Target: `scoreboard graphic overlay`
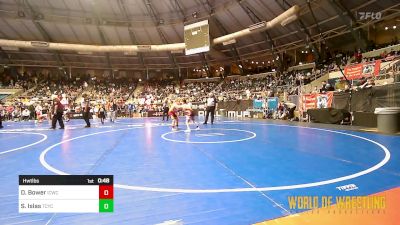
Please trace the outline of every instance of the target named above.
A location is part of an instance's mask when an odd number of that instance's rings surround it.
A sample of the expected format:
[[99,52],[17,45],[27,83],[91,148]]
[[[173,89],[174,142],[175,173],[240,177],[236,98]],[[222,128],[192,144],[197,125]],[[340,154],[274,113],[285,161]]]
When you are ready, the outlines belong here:
[[113,212],[114,208],[114,199],[113,175],[19,175],[19,213],[96,213]]

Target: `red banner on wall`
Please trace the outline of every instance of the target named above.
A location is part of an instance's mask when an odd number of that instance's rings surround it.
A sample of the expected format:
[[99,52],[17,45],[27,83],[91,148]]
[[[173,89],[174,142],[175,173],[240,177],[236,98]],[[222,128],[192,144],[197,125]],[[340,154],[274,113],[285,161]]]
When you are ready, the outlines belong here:
[[305,112],[309,109],[322,108],[329,108],[332,106],[333,98],[333,92],[328,92],[324,94],[320,93],[306,94],[301,96],[301,111]]
[[306,110],[310,109],[316,108],[316,95],[318,94],[306,94],[301,96],[301,107],[302,111],[308,111]]
[[344,73],[349,80],[359,79],[362,77],[368,77],[375,76],[379,75],[381,60],[376,60],[373,62],[368,62],[352,65],[346,66],[344,70]]

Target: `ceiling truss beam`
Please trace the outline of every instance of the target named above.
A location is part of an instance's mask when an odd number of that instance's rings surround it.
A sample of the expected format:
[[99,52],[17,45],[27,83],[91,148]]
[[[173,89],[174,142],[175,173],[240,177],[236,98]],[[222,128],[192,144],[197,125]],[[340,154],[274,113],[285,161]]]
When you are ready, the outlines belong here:
[[[318,62],[320,59],[320,52],[318,48],[316,46],[313,39],[311,34],[309,31],[301,18],[298,18],[297,23],[299,25],[299,29],[306,35],[306,39],[305,40],[308,45],[309,43],[311,48],[316,62]],[[286,1],[287,0],[282,0],[282,4],[280,1],[281,0],[276,0],[277,4],[279,5],[282,10],[286,10],[286,6],[289,8],[293,6]],[[317,25],[318,27],[318,24]]]
[[[160,25],[162,22],[159,17],[158,15],[159,15],[155,8],[153,7],[152,2],[151,0],[143,0],[144,3],[148,12],[151,16],[153,20],[153,22],[156,27],[157,32],[159,35],[163,44],[167,44],[169,43],[167,39],[162,31],[160,27]],[[179,69],[179,66],[175,57],[171,52],[168,52],[168,55],[173,65],[176,69]]]
[[[275,44],[271,36],[268,31],[265,31],[261,33],[263,36],[265,44],[266,42],[270,47],[270,49],[272,54],[273,60],[276,60],[278,65],[279,70],[280,70],[284,69],[282,68],[283,64],[282,57],[280,57],[278,52],[277,52]],[[242,9],[248,16],[253,23],[257,23],[263,21],[260,16],[256,14],[256,10],[252,7],[245,1],[241,0],[237,0],[238,3]]]
[[[102,19],[99,12],[98,11],[95,1],[92,1],[94,15],[96,19],[95,21],[95,25],[98,32],[100,36],[101,43],[104,45],[108,44],[104,33],[100,26]],[[111,62],[110,55],[107,51],[105,54],[106,61],[110,70],[110,74],[113,74],[113,67]]]
[[[127,10],[126,12],[126,7],[124,1],[125,0],[117,0],[117,2],[121,12],[122,12],[124,17],[128,21],[128,31],[131,42],[135,45],[139,45],[140,44],[137,39],[135,33],[134,33],[132,24],[129,20],[129,16]],[[140,61],[141,65],[145,67],[144,53],[138,52],[137,54],[139,58],[139,63]]]
[[358,25],[356,24],[358,24],[352,12],[339,1],[337,0],[329,0],[330,3],[335,10],[340,16],[340,18],[347,26],[347,27],[355,40],[357,44],[360,49],[365,50],[367,46],[367,39],[362,29],[358,30],[358,34],[353,27]]
[[[217,26],[217,27],[223,35],[227,35],[229,33],[225,27],[223,25],[219,19],[215,16],[215,12],[209,0],[203,0],[202,2],[204,9],[205,7],[208,12],[211,19],[212,18],[215,23]],[[240,75],[244,75],[244,72],[242,68],[243,63],[240,56],[236,46],[236,43],[234,43],[229,46],[229,49],[232,55],[233,55],[233,59],[234,59],[239,68]]]
[[[53,39],[41,24],[39,20],[37,20],[37,17],[42,14],[35,11],[35,10],[29,2],[29,0],[22,0],[22,4],[21,5],[21,0],[17,0],[17,5],[21,6],[26,9],[29,13],[29,17],[32,22],[39,31],[45,40],[49,42],[53,42],[54,41]],[[58,51],[54,51],[54,54],[53,54],[60,68],[65,74],[66,72],[63,67],[65,66],[65,63],[64,63],[60,54]]]

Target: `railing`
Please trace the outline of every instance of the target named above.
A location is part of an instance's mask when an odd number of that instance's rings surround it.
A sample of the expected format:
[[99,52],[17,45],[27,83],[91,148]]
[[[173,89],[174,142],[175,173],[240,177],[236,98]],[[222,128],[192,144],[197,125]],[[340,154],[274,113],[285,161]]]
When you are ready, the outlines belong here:
[[4,91],[2,94],[6,94],[8,96],[3,97],[1,100],[4,102],[8,100],[9,99],[11,99],[18,96],[22,93],[23,93],[23,89],[18,89],[12,88],[14,89],[9,89],[9,92],[5,91],[3,90],[8,90],[6,89],[1,89]]
[[362,53],[362,57],[365,58],[367,57],[368,58],[376,57],[385,52],[389,53],[390,52],[395,51],[399,51],[400,49],[400,44],[396,44],[398,45],[392,45],[382,48],[374,50],[368,52]]
[[265,72],[263,73],[253,74],[244,76],[240,75],[236,75],[228,76],[223,80],[243,80],[252,79],[263,78],[272,75],[272,76],[276,76],[277,73],[275,72]]
[[314,63],[309,63],[303,64],[292,66],[287,69],[288,72],[302,70],[308,69],[312,69],[315,68],[315,63],[313,62]]
[[219,81],[222,79],[219,77],[213,77],[209,78],[205,78],[191,79],[187,79],[183,80],[183,83],[188,83],[203,82],[214,82]]
[[127,98],[123,100],[127,101],[132,98],[133,94],[134,95],[136,88],[137,90],[138,84],[136,84],[132,90]]

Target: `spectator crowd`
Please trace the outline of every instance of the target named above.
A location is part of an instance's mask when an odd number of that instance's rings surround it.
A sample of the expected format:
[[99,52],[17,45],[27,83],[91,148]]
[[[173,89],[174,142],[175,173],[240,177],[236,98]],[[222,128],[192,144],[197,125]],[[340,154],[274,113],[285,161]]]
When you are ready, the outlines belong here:
[[[170,104],[173,99],[180,98],[192,103],[204,104],[209,93],[213,93],[219,102],[226,101],[256,99],[285,95],[295,95],[300,94],[300,86],[308,84],[327,72],[338,71],[340,67],[353,63],[368,62],[376,60],[391,61],[399,58],[399,51],[383,52],[377,56],[369,57],[362,57],[362,52],[358,50],[353,53],[345,52],[335,52],[324,64],[302,69],[290,69],[281,73],[275,72],[269,72],[260,74],[243,76],[230,76],[223,78],[188,82],[176,80],[148,81],[140,83],[141,88],[136,90],[137,82],[125,77],[113,77],[109,76],[95,77],[84,74],[79,74],[72,76],[46,73],[28,72],[20,73],[9,68],[3,71],[0,81],[0,88],[22,89],[24,93],[11,99],[7,99],[0,112],[4,119],[17,121],[34,119],[40,121],[48,115],[51,110],[52,99],[56,96],[61,99],[61,103],[65,106],[65,111],[71,114],[80,112],[84,100],[89,100],[92,114],[98,116],[103,107],[107,111],[115,111],[117,116],[132,116],[136,113],[141,113],[151,111],[162,111],[164,106]],[[355,83],[358,88],[367,88],[375,85],[374,79],[363,79]],[[334,90],[334,85],[324,82],[321,87],[314,87],[313,93],[325,88],[330,91]],[[382,73],[391,73],[387,68],[383,68]],[[348,92],[351,88],[347,85],[343,90]]]

